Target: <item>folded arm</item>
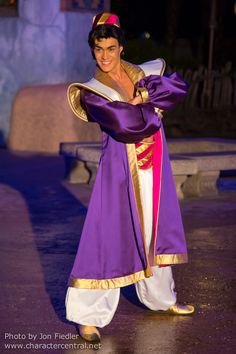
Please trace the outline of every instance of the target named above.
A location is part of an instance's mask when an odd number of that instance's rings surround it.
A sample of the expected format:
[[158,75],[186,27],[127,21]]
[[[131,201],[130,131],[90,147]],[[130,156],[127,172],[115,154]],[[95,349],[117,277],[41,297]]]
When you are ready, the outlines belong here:
[[136,85],[137,91],[141,93],[146,92],[146,96],[148,97],[147,101],[162,110],[166,111],[174,108],[183,98],[186,94],[188,90],[188,85],[178,73],[174,73],[168,76],[152,75],[145,77],[139,81]]
[[134,143],[139,142],[145,138],[152,135],[157,132],[161,125],[161,115],[155,112],[153,105],[148,103],[142,104],[134,104],[116,101],[110,102],[103,98],[91,92],[84,90],[81,96],[84,105],[90,120],[97,122],[101,127],[102,129],[116,140],[125,143]]

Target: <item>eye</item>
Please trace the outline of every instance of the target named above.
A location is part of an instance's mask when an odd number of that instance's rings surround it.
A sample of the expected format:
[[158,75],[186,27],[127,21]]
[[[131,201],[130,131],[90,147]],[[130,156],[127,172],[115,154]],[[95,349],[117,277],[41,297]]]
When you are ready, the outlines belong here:
[[101,52],[101,48],[99,48],[95,47],[94,50],[94,51],[98,53]]

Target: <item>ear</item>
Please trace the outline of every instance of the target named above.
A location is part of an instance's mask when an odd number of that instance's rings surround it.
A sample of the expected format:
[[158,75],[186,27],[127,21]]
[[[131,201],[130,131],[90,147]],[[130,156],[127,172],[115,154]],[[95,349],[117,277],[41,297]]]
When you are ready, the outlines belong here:
[[123,46],[120,46],[119,48],[120,54],[121,54],[123,50]]

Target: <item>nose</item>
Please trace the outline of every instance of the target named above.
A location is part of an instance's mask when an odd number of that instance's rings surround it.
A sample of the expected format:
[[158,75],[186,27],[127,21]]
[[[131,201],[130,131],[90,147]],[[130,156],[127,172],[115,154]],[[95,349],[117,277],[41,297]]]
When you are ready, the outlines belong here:
[[107,52],[108,51],[104,50],[103,51],[102,59],[107,59],[108,55],[107,56]]

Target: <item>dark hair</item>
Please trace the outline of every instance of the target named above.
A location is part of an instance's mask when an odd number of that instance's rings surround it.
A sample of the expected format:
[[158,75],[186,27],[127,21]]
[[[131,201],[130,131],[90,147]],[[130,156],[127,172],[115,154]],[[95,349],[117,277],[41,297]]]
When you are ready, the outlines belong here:
[[88,37],[88,42],[91,49],[93,50],[95,46],[95,41],[98,40],[98,41],[103,38],[107,39],[108,38],[116,38],[120,46],[124,46],[125,40],[123,31],[118,27],[113,25],[107,24],[103,24],[101,25],[100,25],[91,30]]

